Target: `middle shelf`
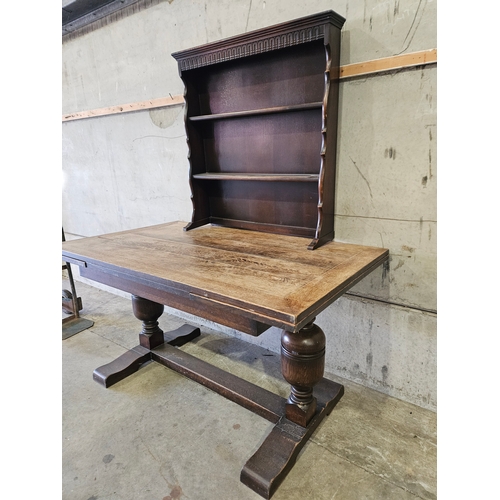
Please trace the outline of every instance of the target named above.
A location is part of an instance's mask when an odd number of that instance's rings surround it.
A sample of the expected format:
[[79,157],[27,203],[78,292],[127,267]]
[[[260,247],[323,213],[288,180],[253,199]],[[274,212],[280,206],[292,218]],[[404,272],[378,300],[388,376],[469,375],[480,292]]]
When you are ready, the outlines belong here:
[[284,106],[272,107],[257,109],[210,114],[194,116],[187,118],[191,121],[203,121],[220,119],[231,118],[269,114],[298,111],[314,109],[322,109],[322,102],[311,102],[309,103],[299,104]]
[[248,181],[277,181],[300,182],[318,182],[319,178],[319,174],[288,174],[266,173],[230,173],[208,172],[207,173],[195,174],[191,176],[195,179],[206,180],[225,180]]

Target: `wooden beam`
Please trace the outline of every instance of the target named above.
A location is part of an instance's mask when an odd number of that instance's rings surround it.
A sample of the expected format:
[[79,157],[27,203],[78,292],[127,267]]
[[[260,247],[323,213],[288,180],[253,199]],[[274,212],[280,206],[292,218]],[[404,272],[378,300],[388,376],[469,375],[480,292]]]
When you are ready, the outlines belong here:
[[184,104],[184,99],[183,95],[175,95],[173,96],[169,95],[169,97],[158,98],[140,102],[114,106],[67,114],[62,116],[62,121],[68,121],[94,117],[101,116],[151,109],[175,105],[180,105]]
[[[340,79],[345,79],[360,76],[379,73],[422,65],[436,63],[437,61],[437,48],[423,51],[406,54],[346,65],[340,67]],[[157,108],[184,104],[184,99],[183,95],[170,96],[145,101],[115,106],[68,114],[62,116],[62,122],[81,119]]]
[[340,79],[366,75],[382,72],[389,71],[433,63],[437,63],[437,48],[428,50],[373,60],[365,62],[346,65],[340,67]]

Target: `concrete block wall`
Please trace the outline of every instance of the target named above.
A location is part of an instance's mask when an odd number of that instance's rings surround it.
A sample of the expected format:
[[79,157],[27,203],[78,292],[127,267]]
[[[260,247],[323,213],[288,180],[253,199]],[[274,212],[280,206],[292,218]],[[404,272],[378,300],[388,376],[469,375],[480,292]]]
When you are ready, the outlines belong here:
[[[346,80],[340,84],[340,117],[336,217],[336,240],[390,248],[390,267],[380,268],[317,317],[328,337],[326,373],[341,376],[434,411],[437,407],[436,384],[436,65],[431,65]],[[172,52],[329,9],[347,17],[343,30],[341,65],[436,48],[436,2],[429,0],[313,0],[306,2],[279,0],[223,0],[215,2],[196,0],[150,0],[134,13],[85,34],[65,41],[62,46],[63,114],[135,102],[184,93]],[[94,235],[176,220],[190,220],[191,214],[187,153],[182,106],[63,122],[63,194],[62,207],[63,223],[68,239]],[[235,331],[207,323],[205,324],[278,352],[280,335],[274,328],[255,339]]]

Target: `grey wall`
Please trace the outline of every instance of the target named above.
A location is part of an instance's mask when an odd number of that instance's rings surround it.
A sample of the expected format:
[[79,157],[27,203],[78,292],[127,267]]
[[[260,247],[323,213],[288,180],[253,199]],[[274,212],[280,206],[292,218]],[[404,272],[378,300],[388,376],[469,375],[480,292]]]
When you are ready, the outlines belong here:
[[[432,65],[342,81],[340,89],[340,122],[338,164],[338,194],[336,210],[336,240],[387,247],[391,253],[390,270],[379,269],[321,314],[317,321],[327,334],[327,373],[339,375],[426,408],[436,409],[436,66]],[[342,40],[341,65],[416,51],[436,48],[436,2],[428,0],[345,0],[341,1],[233,0],[229,1],[171,0],[158,2],[86,34],[62,43],[63,114],[184,93],[172,52],[331,8],[346,18]],[[63,122],[63,225],[69,238],[88,236],[175,220],[190,220],[191,212],[187,155],[182,106]],[[273,328],[256,339],[217,326],[221,330],[278,351],[279,336]]]

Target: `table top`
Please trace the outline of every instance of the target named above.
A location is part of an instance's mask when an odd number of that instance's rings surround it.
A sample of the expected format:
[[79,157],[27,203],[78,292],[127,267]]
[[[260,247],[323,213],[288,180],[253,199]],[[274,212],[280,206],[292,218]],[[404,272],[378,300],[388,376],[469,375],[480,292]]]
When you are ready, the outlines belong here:
[[350,244],[332,241],[315,250],[307,250],[307,239],[245,230],[213,226],[205,226],[184,232],[185,221],[158,225],[64,242],[63,247],[63,260],[96,270],[100,273],[118,273],[132,281],[142,281],[149,286],[176,291],[182,294],[205,299],[220,307],[231,309],[262,323],[295,330],[303,326],[356,283],[371,272],[388,258],[388,249]]

